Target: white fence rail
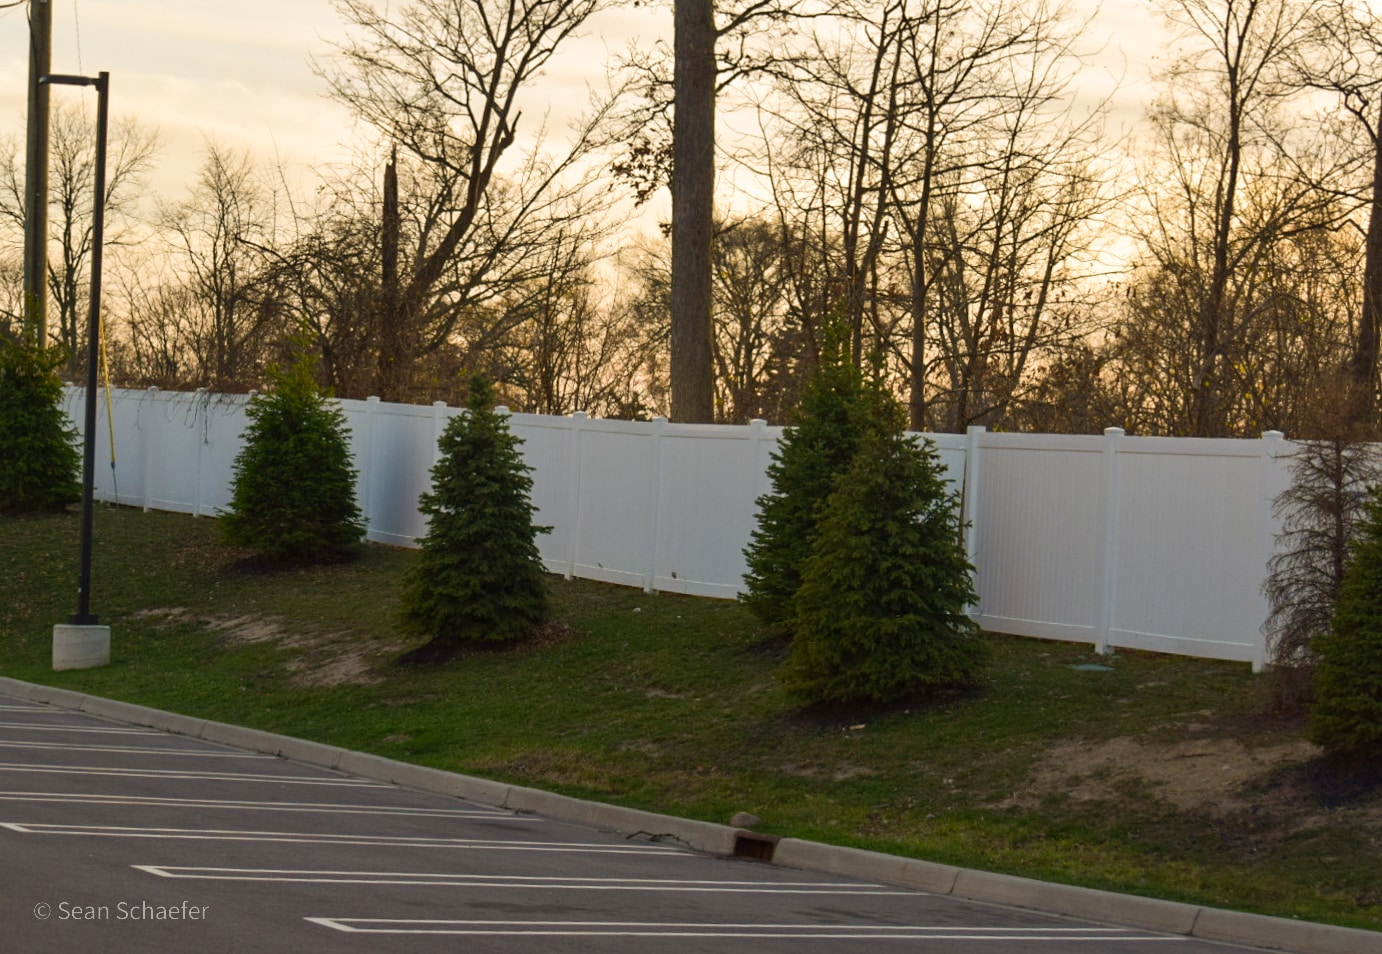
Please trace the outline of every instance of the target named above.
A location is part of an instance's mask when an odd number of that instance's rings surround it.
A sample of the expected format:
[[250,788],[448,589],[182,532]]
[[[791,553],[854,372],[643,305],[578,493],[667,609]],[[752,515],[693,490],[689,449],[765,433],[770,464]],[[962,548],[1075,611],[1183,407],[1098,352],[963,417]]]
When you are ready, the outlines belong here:
[[[1002,434],[975,428],[965,435],[931,435],[965,506],[966,544],[978,572],[976,617],[986,629],[1018,635],[1087,642],[1101,649],[1122,647],[1264,664],[1266,602],[1260,590],[1277,531],[1271,501],[1287,481],[1287,445],[1277,433],[1255,440],[1206,440],[1126,437],[1115,428],[1102,436]],[[765,471],[782,429],[757,422],[746,426],[690,425],[515,414],[509,421],[533,473],[538,520],[554,529],[538,539],[543,559],[552,572],[657,590],[733,599],[739,591],[757,497],[768,489]],[[244,425],[245,396],[151,391],[113,391],[116,463],[109,468],[109,434],[98,428],[98,497],[145,508],[212,516],[229,503],[232,465]],[[428,486],[438,436],[456,409],[383,403],[342,400],[360,473],[358,492],[371,540],[409,546],[426,531],[416,500]],[[81,389],[68,389],[68,416],[80,422]]]

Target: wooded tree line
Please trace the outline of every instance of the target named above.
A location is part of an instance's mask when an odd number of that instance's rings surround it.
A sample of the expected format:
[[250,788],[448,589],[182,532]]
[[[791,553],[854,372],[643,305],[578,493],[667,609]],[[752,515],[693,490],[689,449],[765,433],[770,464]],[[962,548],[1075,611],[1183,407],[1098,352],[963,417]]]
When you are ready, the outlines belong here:
[[[1156,79],[1156,96],[1135,132],[1120,139],[1082,80],[1095,26],[1053,0],[675,0],[676,42],[624,53],[580,111],[540,78],[609,0],[335,0],[349,38],[315,62],[326,88],[372,135],[355,166],[318,174],[313,195],[296,194],[284,174],[233,148],[209,143],[197,181],[179,196],[154,193],[157,135],[133,120],[114,128],[107,188],[107,321],[111,370],[119,383],[256,388],[303,333],[320,356],[319,377],[340,396],[453,401],[472,371],[498,381],[498,399],[518,411],[785,422],[820,354],[822,328],[836,316],[848,320],[856,361],[879,360],[918,429],[990,428],[1225,436],[1280,429],[1292,436],[1375,436],[1382,267],[1382,18],[1356,0],[1156,0],[1179,39]],[[53,124],[50,289],[53,338],[80,362],[90,240],[91,119],[58,106]],[[21,329],[22,148],[16,135],[0,151],[0,329],[13,336]],[[632,235],[627,221],[672,189],[671,216],[660,231]]]

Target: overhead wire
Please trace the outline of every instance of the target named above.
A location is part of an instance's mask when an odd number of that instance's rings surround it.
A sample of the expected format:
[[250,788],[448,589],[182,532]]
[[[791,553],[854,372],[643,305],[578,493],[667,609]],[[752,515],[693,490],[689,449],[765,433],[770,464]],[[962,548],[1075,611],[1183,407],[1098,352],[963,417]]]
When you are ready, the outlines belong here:
[[75,38],[78,69],[78,73],[85,73],[82,56],[82,44],[79,11],[78,10],[78,0],[73,0],[72,6],[74,34]]

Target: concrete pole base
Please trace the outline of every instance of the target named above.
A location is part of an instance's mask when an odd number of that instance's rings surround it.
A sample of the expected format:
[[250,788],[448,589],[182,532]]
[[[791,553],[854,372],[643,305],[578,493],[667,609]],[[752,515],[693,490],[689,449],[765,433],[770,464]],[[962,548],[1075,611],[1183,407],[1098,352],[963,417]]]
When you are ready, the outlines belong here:
[[101,625],[56,624],[53,631],[52,666],[54,670],[81,669],[109,665],[111,630],[109,626]]

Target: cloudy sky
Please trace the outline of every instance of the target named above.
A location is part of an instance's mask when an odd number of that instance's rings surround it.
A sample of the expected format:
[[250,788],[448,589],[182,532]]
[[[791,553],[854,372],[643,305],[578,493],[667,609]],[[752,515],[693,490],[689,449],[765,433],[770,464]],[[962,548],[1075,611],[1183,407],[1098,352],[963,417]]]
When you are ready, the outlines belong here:
[[[195,172],[205,141],[250,148],[257,158],[304,166],[338,159],[351,135],[350,116],[323,96],[324,84],[313,73],[308,58],[329,56],[330,42],[344,37],[342,24],[328,0],[53,0],[53,71],[91,75],[110,71],[112,115],[132,115],[158,129],[162,143],[158,189],[171,194]],[[1125,75],[1114,124],[1135,123],[1146,95],[1145,79],[1164,49],[1159,20],[1144,0],[1102,0],[1088,45],[1102,48],[1088,74],[1088,89],[1107,89],[1114,74]],[[551,80],[561,96],[583,88],[582,73],[598,84],[607,50],[618,51],[641,36],[646,43],[670,22],[670,9],[648,10],[646,3],[639,12],[626,9],[600,17],[566,59],[553,64]],[[0,10],[0,135],[22,135],[27,66],[28,31],[25,5]],[[54,96],[94,98],[94,92],[67,87]],[[1094,0],[1074,0],[1092,9]]]

